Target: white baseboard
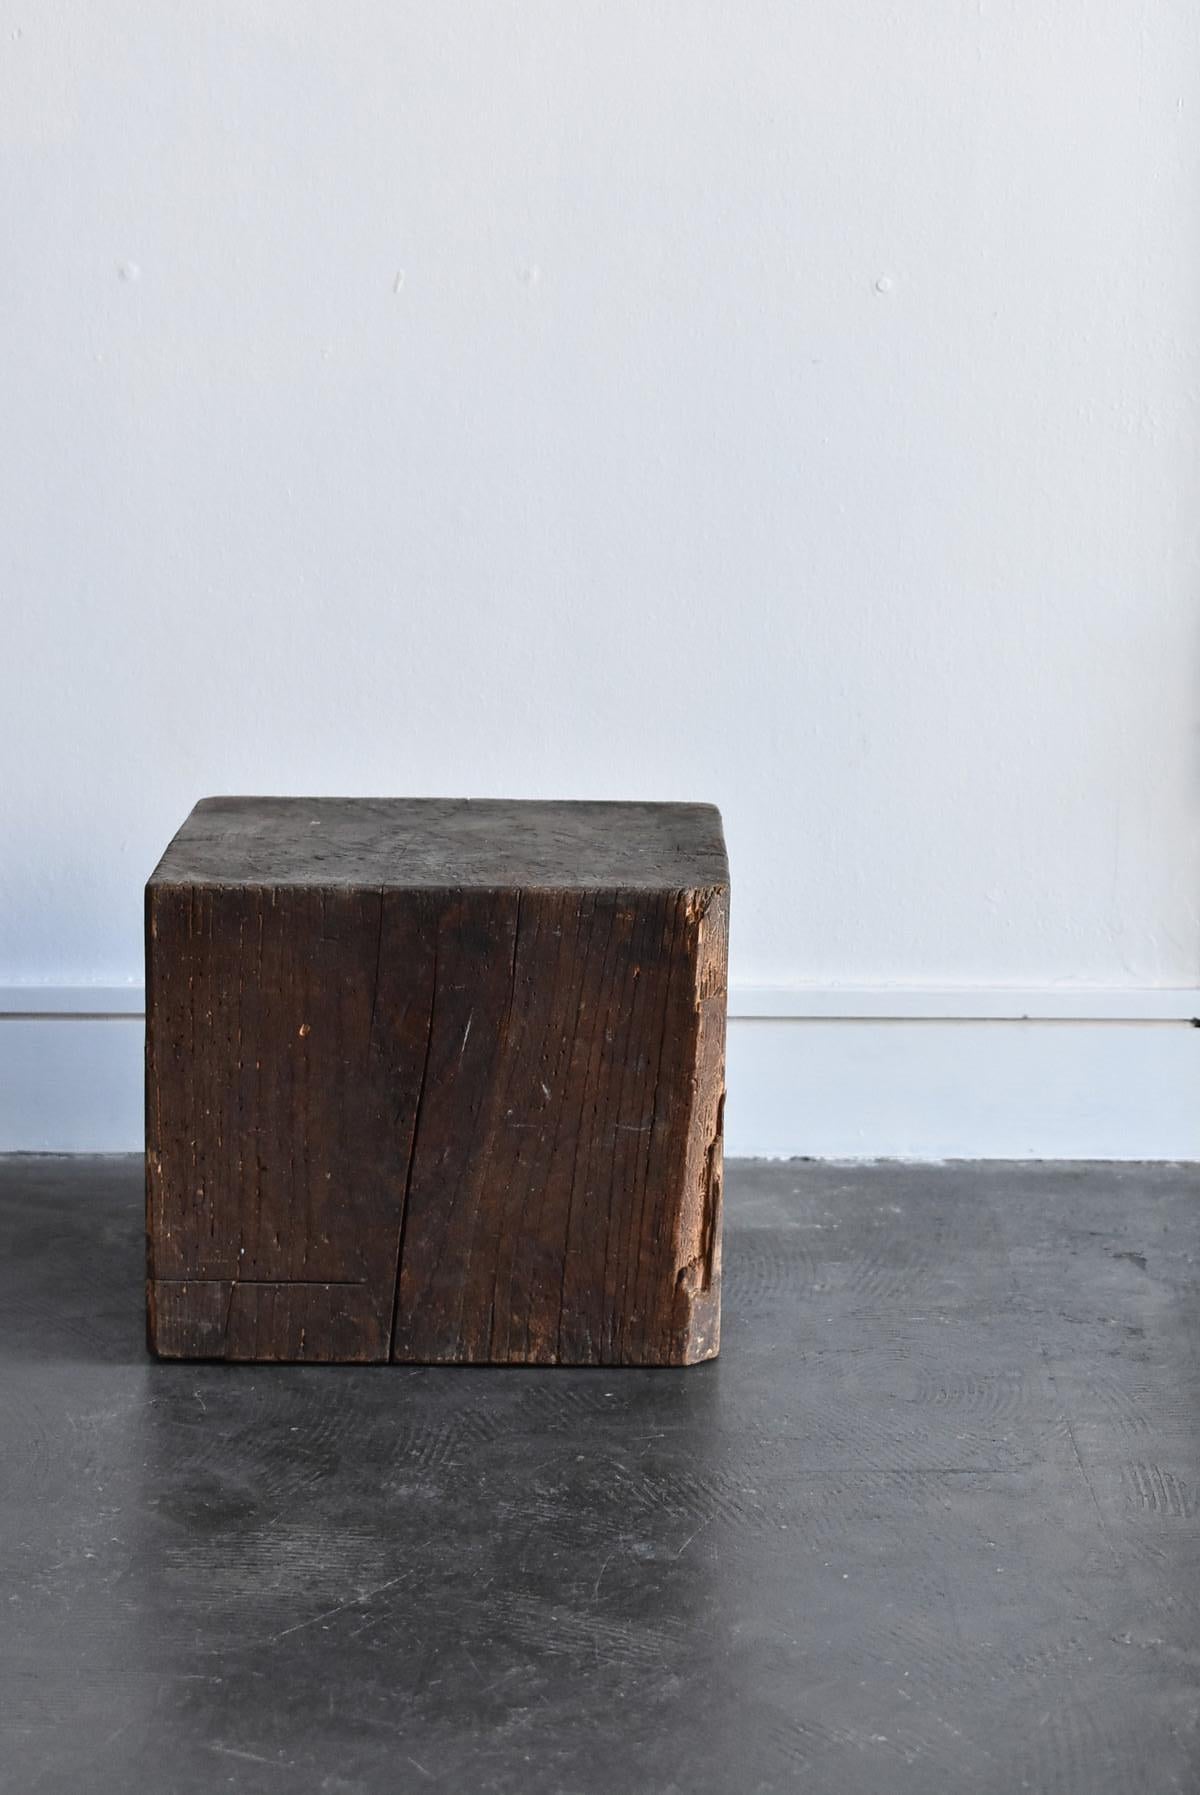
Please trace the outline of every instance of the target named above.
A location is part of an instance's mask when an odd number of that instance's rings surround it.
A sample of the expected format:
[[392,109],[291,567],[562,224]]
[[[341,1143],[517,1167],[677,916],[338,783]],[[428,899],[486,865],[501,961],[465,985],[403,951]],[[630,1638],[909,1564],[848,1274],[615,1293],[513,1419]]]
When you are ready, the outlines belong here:
[[1200,1159],[1200,1033],[1186,1023],[898,1021],[807,1022],[782,1020],[730,1024],[727,1151],[778,1158],[800,1154],[823,1158]]
[[1175,1021],[1196,1019],[1200,1005],[1200,990],[1190,987],[1102,987],[1061,985],[1030,988],[996,987],[827,987],[739,985],[730,990],[730,1017],[759,1020],[786,1019],[846,1021],[904,1020],[923,1021]]
[[40,1012],[36,1015],[0,1016],[0,1152],[141,1152],[143,1144],[143,1024],[140,1014],[99,1016]]
[[[740,987],[731,992],[726,1150],[730,1155],[839,1158],[1023,1158],[1200,1159],[1200,1030],[1190,1024],[1200,1011],[1200,992],[1190,989],[828,989]],[[0,988],[0,1151],[140,1151],[142,1143],[142,990],[135,986],[26,986]]]

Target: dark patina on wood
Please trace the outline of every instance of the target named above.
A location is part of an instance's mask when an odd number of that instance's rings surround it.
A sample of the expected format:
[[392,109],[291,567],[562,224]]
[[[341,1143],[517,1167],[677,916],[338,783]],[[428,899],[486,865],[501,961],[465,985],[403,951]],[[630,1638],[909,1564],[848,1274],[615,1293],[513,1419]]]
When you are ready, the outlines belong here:
[[146,886],[148,1342],[160,1356],[264,1360],[683,1365],[718,1351],[728,872],[719,814],[707,805],[512,801],[211,798],[196,806]]

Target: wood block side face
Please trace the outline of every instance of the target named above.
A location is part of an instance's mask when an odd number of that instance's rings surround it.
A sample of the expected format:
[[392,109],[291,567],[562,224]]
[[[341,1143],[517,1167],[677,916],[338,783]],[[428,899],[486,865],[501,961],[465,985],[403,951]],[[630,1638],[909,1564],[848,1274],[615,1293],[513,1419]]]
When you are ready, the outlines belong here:
[[403,1190],[395,1175],[411,1146],[432,987],[428,921],[414,908],[384,915],[379,892],[283,892],[155,887],[147,892],[147,1207],[150,1344],[165,1356],[386,1360],[389,1350]]
[[704,916],[713,893],[526,892],[513,899],[466,894],[442,917],[428,1069],[409,1181],[392,1357],[408,1361],[550,1364],[683,1364],[716,1352],[719,1266],[719,1130],[724,1018],[724,891],[705,934]]
[[160,1355],[232,1358],[606,1365],[689,1363],[717,1351],[727,891],[379,891],[174,887],[158,883],[147,891],[147,1199],[150,1344]]

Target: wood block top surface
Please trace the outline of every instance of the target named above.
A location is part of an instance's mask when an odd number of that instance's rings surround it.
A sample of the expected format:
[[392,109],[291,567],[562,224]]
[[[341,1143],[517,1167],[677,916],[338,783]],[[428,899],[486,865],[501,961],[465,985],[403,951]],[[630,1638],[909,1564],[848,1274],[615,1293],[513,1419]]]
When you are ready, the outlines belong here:
[[215,885],[225,887],[369,887],[383,889],[474,887],[496,889],[691,890],[726,886],[728,867],[719,811],[709,804],[601,801],[223,796],[200,800],[172,841],[151,878],[151,885]]

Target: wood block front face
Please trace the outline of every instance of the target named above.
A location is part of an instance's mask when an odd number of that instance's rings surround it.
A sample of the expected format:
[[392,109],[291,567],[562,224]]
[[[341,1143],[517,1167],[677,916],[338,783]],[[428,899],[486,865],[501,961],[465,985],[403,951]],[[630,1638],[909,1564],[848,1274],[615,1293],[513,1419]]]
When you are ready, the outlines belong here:
[[273,1360],[681,1365],[714,1355],[719,1335],[721,1167],[728,886],[478,884],[221,883],[216,876],[181,881],[166,861],[147,889],[147,1155],[150,1346],[164,1356]]

